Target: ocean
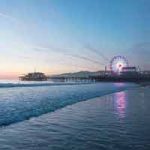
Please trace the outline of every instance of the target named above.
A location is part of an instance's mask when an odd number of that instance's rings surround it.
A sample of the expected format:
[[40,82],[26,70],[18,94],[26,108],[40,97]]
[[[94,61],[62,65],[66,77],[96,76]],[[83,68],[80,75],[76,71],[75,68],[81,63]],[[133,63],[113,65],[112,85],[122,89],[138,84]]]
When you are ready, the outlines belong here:
[[150,110],[149,112],[150,104],[150,87],[140,87],[139,85],[131,83],[90,83],[86,84],[76,83],[54,83],[50,82],[42,83],[30,83],[6,82],[0,82],[0,150],[68,150],[97,150],[101,149],[112,150],[125,150],[129,149],[149,150],[150,146]]

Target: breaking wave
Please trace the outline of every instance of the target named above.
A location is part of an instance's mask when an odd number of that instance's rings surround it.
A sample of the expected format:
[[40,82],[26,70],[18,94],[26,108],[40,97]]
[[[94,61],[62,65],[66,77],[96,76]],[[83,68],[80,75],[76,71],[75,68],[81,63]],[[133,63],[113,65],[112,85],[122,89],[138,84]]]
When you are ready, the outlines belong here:
[[[64,82],[58,83],[60,82],[56,83],[58,82],[54,83],[33,83],[31,84],[27,83],[29,84],[19,83],[0,83],[0,88],[6,88],[21,87],[31,87],[46,86],[50,86],[65,85],[75,85],[84,84],[82,83],[76,83],[70,82],[66,83]],[[88,83],[83,83],[86,84],[90,84]]]
[[[119,84],[111,83],[106,83],[84,84],[78,84],[74,85],[70,83],[72,85],[67,85],[59,84],[59,85],[47,83],[41,84],[27,84],[29,85],[21,84],[14,84],[8,83],[10,84],[1,84],[0,87],[1,87],[0,92],[1,97],[0,100],[0,126],[4,126],[29,119],[32,117],[36,117],[46,113],[48,113],[69,105],[82,101],[101,96],[115,92],[117,92],[135,87],[138,85],[129,83],[130,84],[125,84],[117,83]],[[24,88],[10,88],[12,87],[26,87]],[[57,85],[55,86],[48,86],[50,85]],[[1,88],[3,87],[10,87],[8,88]]]

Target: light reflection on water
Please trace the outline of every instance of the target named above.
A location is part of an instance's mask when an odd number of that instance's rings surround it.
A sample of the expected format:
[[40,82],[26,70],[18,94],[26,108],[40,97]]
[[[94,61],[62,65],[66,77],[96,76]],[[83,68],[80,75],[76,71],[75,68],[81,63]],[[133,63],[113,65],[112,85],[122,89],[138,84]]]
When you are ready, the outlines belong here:
[[128,101],[126,92],[123,91],[115,94],[116,98],[116,107],[118,114],[120,118],[124,118],[126,116],[126,112],[127,102]]

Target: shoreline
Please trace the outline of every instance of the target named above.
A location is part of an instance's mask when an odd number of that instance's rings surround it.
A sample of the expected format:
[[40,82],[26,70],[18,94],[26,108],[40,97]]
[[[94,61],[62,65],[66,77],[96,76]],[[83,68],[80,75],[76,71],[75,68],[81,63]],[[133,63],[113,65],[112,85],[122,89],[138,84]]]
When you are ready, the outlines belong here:
[[121,84],[119,83],[124,84],[135,84],[140,85],[138,84],[143,85],[150,85],[150,81],[149,83],[141,82],[115,82],[109,81],[111,82],[107,82],[101,81],[103,82],[96,81],[94,82],[49,82],[45,83],[41,82],[30,82],[32,83],[28,82],[15,82],[13,83],[9,82],[3,83],[5,82],[0,83],[0,89],[3,88],[12,88],[16,87],[17,88],[22,87],[20,88],[25,87],[33,87],[48,86],[62,86],[67,85],[65,86],[70,85],[84,85],[97,84],[104,83],[108,84],[111,83],[118,84],[116,83]]

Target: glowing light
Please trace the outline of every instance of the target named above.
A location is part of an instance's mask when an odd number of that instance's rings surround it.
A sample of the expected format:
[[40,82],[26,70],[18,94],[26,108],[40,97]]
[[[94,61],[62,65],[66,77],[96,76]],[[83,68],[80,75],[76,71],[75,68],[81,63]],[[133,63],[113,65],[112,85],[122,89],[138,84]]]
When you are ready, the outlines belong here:
[[111,60],[110,65],[110,67],[111,71],[112,71],[116,73],[120,73],[121,72],[123,67],[127,67],[128,66],[128,62],[125,57],[121,56],[116,56]]

